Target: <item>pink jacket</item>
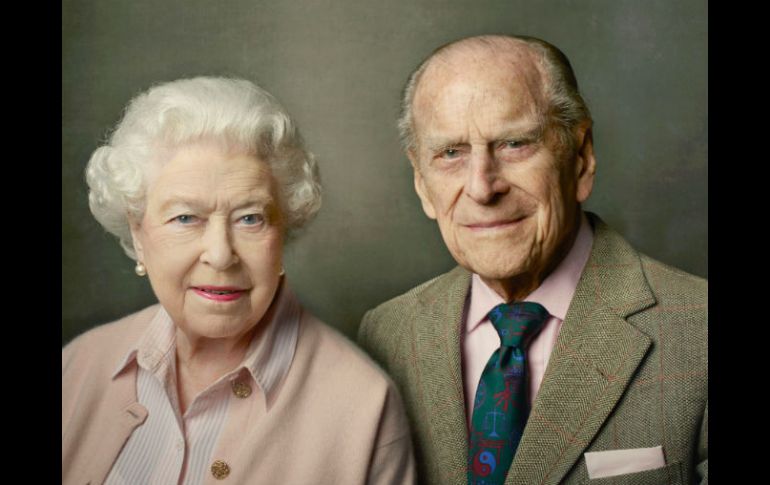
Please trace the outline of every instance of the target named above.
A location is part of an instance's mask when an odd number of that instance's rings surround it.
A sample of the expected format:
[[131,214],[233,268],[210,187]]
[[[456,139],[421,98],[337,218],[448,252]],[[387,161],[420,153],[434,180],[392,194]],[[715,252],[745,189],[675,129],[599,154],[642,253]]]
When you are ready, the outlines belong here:
[[[391,381],[368,357],[337,332],[303,311],[295,355],[287,375],[269,404],[262,399],[237,400],[231,407],[214,454],[230,464],[231,473],[223,480],[217,480],[209,473],[204,479],[205,484],[279,483],[284,484],[410,484],[415,482],[415,467],[408,427],[399,395]],[[159,308],[155,305],[110,324],[98,327],[80,336],[62,350],[62,484],[102,484],[132,431],[144,422],[148,412],[136,399],[136,362],[114,378],[110,377],[130,347],[140,336]]]

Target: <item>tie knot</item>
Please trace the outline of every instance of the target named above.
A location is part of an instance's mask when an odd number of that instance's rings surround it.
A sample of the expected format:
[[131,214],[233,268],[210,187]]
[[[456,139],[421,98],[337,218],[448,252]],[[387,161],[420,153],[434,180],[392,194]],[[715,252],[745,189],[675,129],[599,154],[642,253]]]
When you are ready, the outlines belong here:
[[488,317],[497,331],[500,337],[502,346],[515,347],[520,347],[522,342],[529,337],[536,334],[549,315],[546,309],[538,303],[532,302],[519,302],[515,303],[498,305],[489,312]]

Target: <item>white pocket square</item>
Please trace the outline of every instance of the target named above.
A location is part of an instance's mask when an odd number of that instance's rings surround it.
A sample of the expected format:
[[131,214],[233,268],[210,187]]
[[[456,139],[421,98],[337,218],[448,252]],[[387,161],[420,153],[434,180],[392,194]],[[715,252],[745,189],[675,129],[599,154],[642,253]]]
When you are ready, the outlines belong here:
[[601,478],[650,470],[660,468],[666,465],[664,456],[662,446],[648,448],[625,449],[596,452],[587,452],[584,454],[589,477],[591,479]]

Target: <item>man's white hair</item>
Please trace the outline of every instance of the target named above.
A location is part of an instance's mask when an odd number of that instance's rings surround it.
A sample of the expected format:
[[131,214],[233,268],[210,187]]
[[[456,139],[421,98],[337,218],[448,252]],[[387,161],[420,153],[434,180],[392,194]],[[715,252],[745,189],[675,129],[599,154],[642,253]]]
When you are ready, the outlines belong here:
[[280,203],[289,236],[314,217],[321,205],[321,188],[315,157],[306,150],[298,130],[288,114],[273,96],[249,81],[217,77],[197,77],[157,85],[137,96],[129,103],[122,118],[105,144],[94,151],[85,170],[89,189],[89,206],[95,218],[106,230],[119,238],[121,245],[129,257],[136,260],[129,225],[129,216],[140,220],[144,213],[146,193],[146,173],[149,166],[160,161],[161,155],[181,146],[201,141],[213,141],[239,153],[254,155],[269,164],[272,173],[279,185]]
[[400,114],[397,125],[403,149],[408,152],[414,152],[417,147],[417,142],[412,109],[416,89],[424,73],[435,58],[456,48],[475,47],[498,49],[507,45],[523,44],[532,50],[536,55],[544,76],[544,95],[549,105],[545,114],[556,126],[562,143],[570,150],[574,148],[575,142],[573,128],[580,122],[591,119],[590,111],[579,92],[576,78],[568,59],[558,48],[543,40],[526,36],[484,35],[453,41],[434,50],[410,75],[402,92]]

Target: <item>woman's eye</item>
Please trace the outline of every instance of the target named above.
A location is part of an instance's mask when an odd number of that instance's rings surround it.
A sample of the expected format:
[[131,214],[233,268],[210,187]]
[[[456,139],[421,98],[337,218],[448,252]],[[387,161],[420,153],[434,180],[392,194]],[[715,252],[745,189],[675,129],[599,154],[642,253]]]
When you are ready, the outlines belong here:
[[189,224],[193,223],[197,221],[197,220],[196,216],[184,214],[186,215],[180,215],[174,218],[173,220],[181,224]]
[[260,224],[264,221],[264,217],[259,214],[250,214],[242,217],[240,219],[241,222],[247,225],[256,225]]

